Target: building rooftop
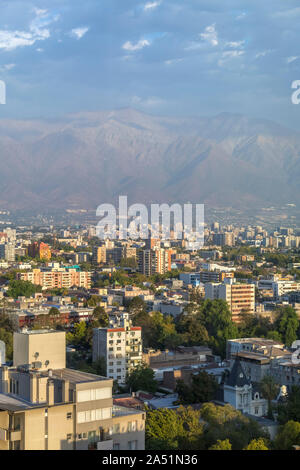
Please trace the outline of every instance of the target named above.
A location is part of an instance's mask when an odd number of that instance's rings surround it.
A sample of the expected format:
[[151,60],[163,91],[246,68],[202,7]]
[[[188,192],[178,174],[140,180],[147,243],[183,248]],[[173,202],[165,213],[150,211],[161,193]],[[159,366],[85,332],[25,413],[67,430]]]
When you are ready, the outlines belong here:
[[283,343],[269,339],[268,339],[252,337],[250,338],[241,338],[231,339],[227,341],[229,342],[248,343],[252,343],[261,346],[276,346],[283,345]]
[[123,406],[118,406],[114,405],[112,411],[112,417],[123,416],[132,415],[140,413],[143,413],[143,411],[133,408],[131,408]]
[[[2,393],[0,393],[0,410],[19,411],[17,410],[28,409],[34,407],[35,405],[24,400],[18,397],[14,397],[14,396]],[[38,406],[42,406],[39,403]]]
[[[108,380],[106,381],[112,380],[106,377],[100,376],[93,374],[72,369],[69,369],[66,368],[62,369],[56,369],[52,370],[52,377],[62,379],[68,381],[72,383],[82,383],[91,382],[103,381]],[[49,371],[45,371],[40,373],[45,376],[49,376]]]
[[238,387],[243,387],[246,385],[250,385],[250,381],[247,378],[239,359],[237,358],[234,363],[229,375],[225,381],[225,385],[227,385],[233,387],[237,386]]
[[42,330],[23,330],[23,331],[18,333],[18,334],[33,335],[45,334],[54,333],[61,333],[65,334],[65,332],[56,330],[44,329],[40,329]]

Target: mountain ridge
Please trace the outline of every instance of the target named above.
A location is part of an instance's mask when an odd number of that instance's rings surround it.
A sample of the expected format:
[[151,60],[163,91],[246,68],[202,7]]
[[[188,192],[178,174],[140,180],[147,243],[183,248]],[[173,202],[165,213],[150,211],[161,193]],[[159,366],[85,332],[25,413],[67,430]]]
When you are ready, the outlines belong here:
[[152,202],[181,203],[189,201],[225,207],[226,205],[238,208],[300,202],[299,178],[300,174],[300,134],[273,122],[229,113],[222,113],[216,116],[179,118],[149,115],[130,108],[123,108],[119,110],[75,113],[55,121],[36,121],[0,120],[0,159],[2,170],[0,174],[0,204],[2,208],[14,209],[31,208],[94,208],[103,202],[116,203],[119,195],[127,194],[130,202],[148,203]]

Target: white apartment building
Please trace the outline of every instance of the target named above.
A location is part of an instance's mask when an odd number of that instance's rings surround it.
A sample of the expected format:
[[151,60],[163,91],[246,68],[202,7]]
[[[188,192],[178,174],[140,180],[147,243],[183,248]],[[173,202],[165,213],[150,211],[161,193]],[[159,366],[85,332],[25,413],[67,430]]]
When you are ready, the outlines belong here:
[[126,375],[139,364],[142,362],[142,346],[141,327],[133,327],[128,313],[124,312],[117,312],[110,320],[110,326],[107,328],[95,328],[93,331],[93,362],[104,356],[106,363],[106,376],[115,380],[120,384],[124,384],[126,379]]
[[261,290],[272,290],[274,299],[277,300],[282,296],[283,296],[290,292],[300,290],[300,282],[299,282],[292,280],[281,280],[268,279],[264,280],[259,280],[258,283],[258,289]]

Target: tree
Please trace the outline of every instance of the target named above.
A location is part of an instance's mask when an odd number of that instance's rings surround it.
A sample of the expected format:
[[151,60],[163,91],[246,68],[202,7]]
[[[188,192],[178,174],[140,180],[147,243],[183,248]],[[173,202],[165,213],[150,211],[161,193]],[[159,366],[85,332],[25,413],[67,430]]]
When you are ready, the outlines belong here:
[[169,344],[180,343],[176,330],[174,320],[172,316],[165,316],[159,312],[153,312],[150,314],[144,311],[142,311],[133,317],[133,325],[142,327],[143,343],[145,347],[150,347],[156,349],[165,349]]
[[95,307],[97,306],[99,302],[99,298],[98,296],[94,296],[92,295],[87,301],[87,303],[86,301],[87,306],[91,307]]
[[144,301],[141,297],[137,296],[133,298],[132,299],[128,306],[128,311],[131,316],[133,316],[147,311],[145,302]]
[[9,297],[18,298],[19,296],[23,296],[29,298],[39,289],[29,281],[17,280],[11,280],[9,283],[9,288],[7,292],[7,293]]
[[184,434],[184,429],[182,420],[179,419],[178,413],[174,410],[164,408],[147,412],[146,419],[145,440],[146,450],[179,450],[179,437]]
[[6,357],[8,360],[12,360],[13,356],[13,335],[11,331],[9,331],[2,327],[0,327],[0,341],[2,341],[5,343],[6,351]]
[[96,375],[104,376],[105,377],[107,372],[106,369],[106,361],[105,357],[101,356],[95,362],[94,361],[92,365]]
[[199,410],[194,410],[190,407],[187,408],[181,407],[177,410],[173,410],[164,408],[152,411],[148,411],[146,421],[146,450],[191,450],[189,449],[199,450],[203,449],[203,425],[200,421],[200,414]]
[[279,332],[284,342],[287,346],[291,346],[293,342],[297,339],[297,331],[299,327],[299,322],[297,314],[295,310],[290,306],[286,306],[280,308],[277,313],[277,317],[275,323],[275,330]]
[[292,450],[294,445],[300,445],[300,423],[291,420],[286,423],[280,430],[275,439],[274,445],[276,450]]
[[260,439],[254,439],[243,449],[246,450],[252,450],[256,451],[265,450],[269,450],[264,439],[262,438],[258,438]]
[[157,383],[154,377],[155,377],[154,371],[145,364],[143,363],[136,367],[127,375],[126,380],[126,385],[133,391],[143,390],[150,392],[155,392],[157,389]]
[[86,343],[87,326],[85,322],[75,323],[72,334],[71,332],[67,333],[67,342],[68,344],[79,345],[85,345]]
[[272,401],[276,398],[279,391],[279,386],[271,375],[265,375],[262,379],[260,383],[260,388],[262,395],[268,402],[268,415],[269,419],[273,419],[272,405]]
[[284,402],[278,405],[278,420],[281,424],[285,424],[286,422],[291,420],[295,421],[300,422],[300,386],[293,386],[289,392],[287,397]]
[[190,386],[185,383],[180,379],[177,383],[176,391],[178,394],[180,403],[184,404],[188,404],[208,402],[214,399],[216,395],[218,388],[218,384],[214,377],[210,374],[205,371],[201,371],[196,375],[192,375],[192,382]]
[[222,450],[220,451],[228,450],[232,450],[232,446],[228,438],[224,440],[218,440],[216,444],[212,445],[208,450]]
[[228,339],[236,338],[238,334],[237,326],[232,322],[232,316],[226,301],[222,300],[208,300],[208,299],[203,302],[202,314],[204,321],[204,325],[210,337],[210,343],[216,353],[224,357],[226,353],[226,343]]
[[96,322],[95,326],[96,328],[96,326],[104,328],[108,326],[109,324],[109,317],[107,313],[103,307],[97,306],[93,311],[93,316],[92,314],[93,320]]
[[245,448],[249,444],[251,440],[261,438],[268,439],[269,437],[268,433],[262,429],[260,425],[254,420],[245,416],[228,404],[224,406],[218,406],[213,403],[205,403],[201,409],[201,417],[206,423],[204,434],[205,446],[209,448],[219,440],[229,439],[233,450],[240,450]]
[[199,313],[195,315],[196,314],[186,314],[186,312],[178,318],[176,326],[176,330],[181,334],[183,344],[191,346],[196,345],[209,345],[210,339],[207,330],[203,324],[202,319]]

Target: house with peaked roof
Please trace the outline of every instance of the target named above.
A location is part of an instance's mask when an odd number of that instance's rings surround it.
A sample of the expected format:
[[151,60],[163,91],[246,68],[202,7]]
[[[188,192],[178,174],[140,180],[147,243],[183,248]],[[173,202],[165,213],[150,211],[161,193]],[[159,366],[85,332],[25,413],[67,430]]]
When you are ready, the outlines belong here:
[[256,416],[264,416],[267,412],[267,400],[262,397],[258,386],[251,383],[247,377],[239,358],[237,356],[229,374],[225,380],[224,387],[224,402],[228,403],[241,412]]

